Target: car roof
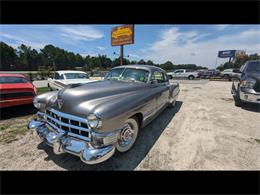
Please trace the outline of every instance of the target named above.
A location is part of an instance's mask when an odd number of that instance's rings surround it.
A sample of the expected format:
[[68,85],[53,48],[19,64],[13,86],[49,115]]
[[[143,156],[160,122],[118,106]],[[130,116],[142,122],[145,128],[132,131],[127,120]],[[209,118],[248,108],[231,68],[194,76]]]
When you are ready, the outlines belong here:
[[85,73],[85,74],[87,73],[83,71],[69,70],[62,70],[58,71],[55,71],[55,72],[60,74],[69,73]]
[[123,68],[128,68],[141,69],[149,71],[161,71],[165,72],[162,68],[151,65],[150,65],[134,64],[132,65],[123,65],[115,67],[112,69]]
[[9,73],[0,73],[0,76],[5,77],[19,77],[26,78],[25,75],[21,74]]

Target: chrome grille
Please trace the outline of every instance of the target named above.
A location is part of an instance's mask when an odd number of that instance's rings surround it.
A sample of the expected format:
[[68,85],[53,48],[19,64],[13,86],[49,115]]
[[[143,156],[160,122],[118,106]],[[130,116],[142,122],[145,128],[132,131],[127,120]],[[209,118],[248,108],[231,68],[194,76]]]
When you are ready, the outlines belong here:
[[54,125],[54,128],[58,128],[71,134],[78,135],[83,137],[90,138],[90,134],[87,123],[87,119],[82,118],[72,115],[60,112],[56,110],[52,109],[48,109],[45,111],[46,117],[46,119],[48,123],[49,124],[53,127]]

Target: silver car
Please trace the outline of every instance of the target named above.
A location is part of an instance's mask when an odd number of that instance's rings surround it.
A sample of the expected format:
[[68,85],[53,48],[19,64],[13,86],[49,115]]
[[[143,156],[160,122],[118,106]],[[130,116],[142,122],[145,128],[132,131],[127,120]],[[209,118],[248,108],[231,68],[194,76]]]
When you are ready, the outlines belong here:
[[179,92],[179,84],[170,84],[165,71],[158,67],[145,65],[128,65],[113,68],[107,74],[104,80],[85,84],[72,85],[61,90],[50,92],[37,96],[34,100],[34,104],[38,111],[36,120],[33,120],[28,123],[28,129],[35,129],[41,139],[54,149],[54,153],[59,154],[66,152],[80,157],[82,161],[88,164],[94,164],[102,162],[106,160],[112,156],[116,150],[120,152],[126,152],[132,147],[136,140],[139,130],[150,122],[167,106],[174,106]]

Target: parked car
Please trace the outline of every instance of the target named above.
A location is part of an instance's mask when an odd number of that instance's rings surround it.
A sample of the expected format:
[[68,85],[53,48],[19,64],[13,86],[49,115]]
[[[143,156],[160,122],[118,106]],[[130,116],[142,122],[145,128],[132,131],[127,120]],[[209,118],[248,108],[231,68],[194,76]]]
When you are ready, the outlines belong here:
[[237,69],[226,69],[220,73],[220,76],[223,78],[231,80],[233,80],[231,79],[239,75],[239,73],[235,70]]
[[59,91],[50,92],[37,96],[34,101],[34,106],[40,110],[37,114],[38,119],[30,121],[28,125],[28,129],[35,129],[39,135],[48,145],[52,146],[55,153],[58,154],[66,152],[80,157],[82,161],[88,164],[94,164],[102,162],[106,160],[112,156],[116,150],[120,152],[126,152],[132,147],[136,140],[139,130],[150,122],[167,106],[174,106],[179,92],[179,84],[170,84],[165,71],[158,67],[146,65],[127,65],[113,68],[106,76],[104,80],[70,88],[66,87]]
[[0,108],[2,108],[20,105],[28,104],[32,104],[34,96],[37,94],[37,90],[30,80],[27,79],[24,75],[20,74],[0,74]]
[[189,80],[193,80],[193,79],[198,77],[198,72],[196,72],[192,70],[180,69],[178,69],[172,72],[168,72],[167,74],[169,79],[178,78],[188,78]]
[[235,102],[235,106],[240,106],[245,102],[255,103],[260,104],[260,60],[251,60],[253,61],[248,61],[242,66],[238,72],[238,73],[242,73],[233,81],[231,92],[233,95]]
[[48,78],[48,82],[47,86],[51,89],[49,90],[59,90],[71,84],[83,84],[96,81],[97,80],[90,80],[88,75],[85,72],[81,71],[75,71],[68,70],[64,71],[57,71],[53,74],[55,75]]
[[219,71],[217,70],[207,70],[199,72],[199,74],[198,74],[200,78],[207,79],[212,78],[210,77],[218,76],[219,75]]

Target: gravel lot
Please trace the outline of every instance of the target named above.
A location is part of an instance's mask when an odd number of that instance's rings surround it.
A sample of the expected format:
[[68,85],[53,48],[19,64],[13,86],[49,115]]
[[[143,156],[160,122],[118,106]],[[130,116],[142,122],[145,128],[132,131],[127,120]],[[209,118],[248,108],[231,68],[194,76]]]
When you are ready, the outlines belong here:
[[112,158],[105,162],[97,165],[86,165],[80,161],[80,159],[69,154],[55,155],[50,147],[40,141],[38,137],[34,136],[32,132],[22,131],[15,137],[7,138],[16,128],[16,130],[26,126],[28,120],[35,111],[30,107],[18,107],[1,113],[0,150],[0,169],[3,170],[260,170],[260,109],[254,105],[248,105],[242,108],[235,107],[233,99],[230,93],[231,82],[223,82],[202,80],[204,81],[181,81],[180,84],[181,91],[175,108],[168,108],[161,113],[154,121],[140,132],[137,142],[131,150],[124,154],[120,154],[116,153]]

